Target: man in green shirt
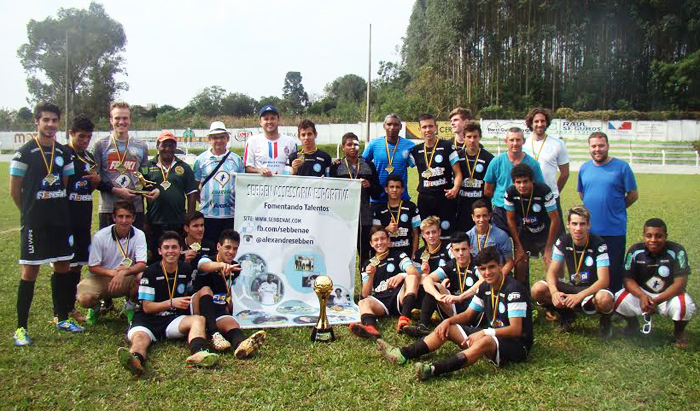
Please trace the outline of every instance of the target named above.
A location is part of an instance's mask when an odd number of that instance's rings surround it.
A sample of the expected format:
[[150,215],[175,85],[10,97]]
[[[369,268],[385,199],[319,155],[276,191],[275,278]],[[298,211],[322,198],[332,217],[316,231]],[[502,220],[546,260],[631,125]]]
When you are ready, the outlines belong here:
[[[148,203],[146,219],[147,224],[146,233],[149,250],[157,250],[157,241],[164,231],[175,231],[181,234],[186,212],[190,212],[196,209],[197,184],[194,178],[194,173],[189,165],[174,155],[177,145],[176,137],[169,131],[163,131],[158,135],[157,144],[158,155],[149,161],[146,168],[141,171],[146,180],[153,182],[160,191],[158,198]],[[159,257],[149,252],[149,263],[155,262]],[[187,202],[187,211],[184,207]]]

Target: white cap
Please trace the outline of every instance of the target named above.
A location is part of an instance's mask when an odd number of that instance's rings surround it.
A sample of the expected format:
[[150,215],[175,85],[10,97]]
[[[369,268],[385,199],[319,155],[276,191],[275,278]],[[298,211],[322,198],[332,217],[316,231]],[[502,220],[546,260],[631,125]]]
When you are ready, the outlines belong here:
[[215,121],[211,123],[209,131],[207,135],[208,136],[224,133],[228,133],[224,123],[221,121]]

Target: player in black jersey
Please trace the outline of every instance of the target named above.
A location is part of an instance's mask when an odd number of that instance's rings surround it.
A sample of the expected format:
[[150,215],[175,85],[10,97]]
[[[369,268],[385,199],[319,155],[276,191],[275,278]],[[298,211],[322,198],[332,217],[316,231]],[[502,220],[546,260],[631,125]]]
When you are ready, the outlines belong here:
[[[94,125],[88,117],[83,114],[78,114],[73,120],[69,131],[70,139],[67,149],[71,153],[75,174],[69,177],[67,193],[68,193],[71,232],[73,236],[73,258],[70,263],[71,291],[70,289],[71,301],[67,303],[71,317],[78,321],[85,321],[85,316],[75,309],[76,296],[82,268],[88,262],[91,239],[93,192],[98,187],[111,190],[111,183],[102,183],[98,174],[94,155],[87,150],[90,143],[94,129]],[[59,311],[55,306],[54,315]],[[57,316],[53,320],[58,321]]]
[[418,337],[427,335],[431,332],[428,326],[434,310],[439,307],[439,313],[443,319],[459,314],[467,309],[472,298],[483,281],[476,271],[471,259],[471,249],[468,236],[462,232],[456,232],[451,238],[449,251],[454,257],[445,264],[431,271],[429,275],[423,277],[422,284],[425,293],[421,305],[421,321],[415,325],[405,327],[404,332],[409,335]]
[[199,260],[197,274],[193,283],[193,295],[191,307],[193,314],[204,315],[206,322],[206,330],[215,349],[223,351],[233,347],[235,351],[234,356],[240,360],[251,356],[263,344],[265,337],[265,331],[258,331],[246,339],[243,334],[238,323],[232,315],[232,294],[234,282],[241,270],[240,265],[234,260],[240,243],[240,237],[238,233],[230,228],[222,231],[216,247],[217,251]]
[[350,132],[343,135],[341,142],[343,152],[345,156],[341,159],[337,160],[331,167],[329,176],[337,178],[356,179],[361,180],[360,220],[358,238],[358,252],[360,256],[360,261],[366,261],[369,257],[369,232],[372,228],[374,216],[370,201],[370,197],[378,199],[382,192],[382,188],[379,182],[378,174],[374,165],[371,161],[365,161],[359,154],[359,139],[355,134]]
[[[459,162],[463,176],[462,185],[458,194],[458,202],[456,231],[468,232],[474,225],[472,217],[472,206],[475,201],[482,199],[488,200],[484,193],[484,177],[490,163],[494,156],[480,144],[482,133],[479,123],[470,123],[464,125],[462,140],[457,133],[454,142],[454,147],[460,158]],[[454,125],[453,119],[457,118],[459,114],[453,114],[450,118]]]
[[60,109],[51,103],[41,103],[36,106],[34,114],[38,135],[22,146],[15,154],[9,166],[10,182],[10,195],[21,214],[21,233],[20,256],[21,274],[17,297],[17,317],[18,327],[14,335],[14,343],[19,346],[30,345],[31,340],[27,331],[29,313],[34,293],[35,282],[42,264],[53,263],[52,295],[58,322],[56,326],[59,330],[74,332],[84,331],[69,316],[72,300],[71,291],[74,283],[70,274],[70,261],[73,257],[71,245],[67,191],[68,179],[75,173],[70,152],[66,147],[55,141],[60,119]]
[[301,144],[300,150],[288,156],[284,172],[286,174],[305,176],[314,176],[316,177],[329,176],[332,160],[329,154],[317,148],[316,143],[317,132],[314,123],[309,120],[302,120],[298,126],[298,133]]
[[462,183],[462,174],[459,164],[459,155],[453,149],[451,141],[438,139],[436,134],[437,128],[434,116],[428,114],[422,114],[419,118],[419,123],[424,142],[413,147],[410,152],[411,161],[415,164],[419,174],[417,206],[425,216],[434,215],[440,217],[443,238],[448,238],[454,227],[457,207],[456,198]]
[[215,254],[216,250],[216,244],[210,241],[204,237],[205,226],[203,214],[200,211],[196,210],[185,215],[185,221],[183,225],[183,231],[185,234],[183,252],[179,260],[189,263],[193,269],[193,280],[196,275],[198,264],[202,257]]
[[138,295],[142,309],[137,313],[126,335],[131,344],[130,348],[121,347],[117,351],[119,362],[136,376],[143,374],[147,351],[150,344],[160,339],[179,339],[187,336],[191,356],[185,361],[189,364],[207,367],[214,366],[218,361],[219,355],[208,352],[204,317],[197,315],[189,315],[190,297],[186,296],[186,285],[190,277],[192,269],[189,264],[178,261],[181,254],[181,237],[175,232],[167,231],[160,237],[158,251],[163,260],[148,267],[141,277]]
[[688,348],[688,340],[684,332],[688,322],[696,312],[696,306],[686,289],[690,269],[687,253],[682,245],[667,240],[667,228],[664,220],[653,218],[646,221],[643,230],[643,242],[632,245],[627,253],[623,277],[624,289],[617,292],[615,305],[616,311],[627,320],[626,334],[636,333],[639,328],[638,316],[644,316],[645,324],[641,331],[645,334],[650,334],[652,326],[652,314],[657,313],[674,321],[675,345],[680,348]]
[[383,317],[391,315],[400,315],[396,330],[400,333],[403,326],[410,324],[409,316],[415,304],[420,280],[420,276],[407,254],[403,252],[389,248],[389,234],[383,226],[374,226],[370,233],[370,244],[375,252],[375,256],[363,263],[361,297],[359,304],[362,324],[352,323],[349,328],[352,333],[362,338],[377,338],[381,336],[376,327],[377,323],[377,317]]
[[[415,363],[415,369],[418,379],[423,380],[470,366],[483,357],[489,359],[499,366],[512,362],[520,362],[526,360],[533,343],[533,333],[531,315],[531,308],[526,288],[519,282],[510,276],[503,274],[498,253],[494,247],[487,247],[477,254],[475,263],[484,279],[466,311],[443,321],[430,335],[408,346],[400,348],[392,346],[380,339],[377,342],[378,349],[385,358],[396,364],[405,364],[407,360],[417,358],[436,350],[449,340],[459,346],[463,351],[444,360],[433,363]],[[482,329],[469,326],[480,315],[488,323],[488,328]]]
[[[560,325],[557,331],[568,331],[575,319],[577,310],[589,315],[600,313],[599,334],[604,340],[612,335],[610,318],[614,308],[614,295],[606,288],[609,284],[609,259],[606,245],[601,238],[589,233],[590,213],[584,206],[575,206],[567,212],[569,234],[563,235],[556,241],[552,255],[552,261],[546,274],[546,281],[540,281],[532,285],[532,297],[541,305],[548,309],[556,309],[560,315]],[[568,282],[564,282],[559,279],[559,274],[564,268],[565,264]]]
[[390,237],[390,248],[398,250],[405,253],[413,258],[419,246],[419,228],[421,221],[419,210],[414,203],[409,200],[402,200],[402,195],[405,189],[403,182],[402,177],[394,174],[390,174],[387,179],[385,189],[388,199],[388,203],[375,203],[374,208],[374,216],[373,225],[380,225],[385,227]]
[[541,252],[544,256],[545,271],[551,262],[552,247],[559,233],[559,218],[556,205],[556,199],[548,186],[542,182],[535,182],[533,170],[526,164],[521,163],[511,169],[512,185],[506,189],[504,200],[504,207],[506,211],[509,230],[515,246],[515,275],[518,280],[529,286],[529,257],[537,258]]

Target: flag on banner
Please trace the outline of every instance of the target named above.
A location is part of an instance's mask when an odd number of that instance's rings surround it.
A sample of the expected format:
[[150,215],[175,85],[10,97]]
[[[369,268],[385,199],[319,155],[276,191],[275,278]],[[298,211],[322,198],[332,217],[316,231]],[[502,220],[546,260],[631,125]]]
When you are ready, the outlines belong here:
[[355,264],[361,188],[360,180],[290,176],[265,177],[255,174],[237,174],[236,181],[235,229],[242,235],[236,260],[241,264],[242,270],[234,285],[233,296],[233,315],[243,328],[281,327],[315,325],[319,312],[319,301],[313,289],[313,281],[317,276],[326,275],[332,279],[334,287],[328,302],[327,315],[331,324],[345,324],[359,321],[359,309],[354,301]]

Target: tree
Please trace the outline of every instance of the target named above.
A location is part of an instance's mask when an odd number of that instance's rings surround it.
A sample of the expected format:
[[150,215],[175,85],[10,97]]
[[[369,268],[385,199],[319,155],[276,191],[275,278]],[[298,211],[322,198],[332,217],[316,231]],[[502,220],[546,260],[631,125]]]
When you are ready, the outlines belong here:
[[363,101],[366,93],[366,81],[360,76],[353,74],[348,74],[344,76],[339,77],[325,87],[325,91],[328,96],[338,101],[345,101],[358,103]]
[[257,104],[256,100],[246,94],[240,93],[229,93],[222,101],[222,108],[223,114],[228,115],[241,117],[255,114],[255,109]]
[[28,43],[22,45],[18,50],[18,56],[27,74],[27,83],[30,95],[28,102],[32,104],[40,100],[50,101],[63,106],[67,89],[68,107],[62,108],[66,115],[71,112],[80,111],[95,114],[95,107],[103,114],[107,112],[109,104],[120,90],[128,89],[127,84],[113,80],[116,74],[126,74],[121,53],[125,50],[126,36],[122,25],[106,14],[103,6],[97,3],[91,3],[88,9],[64,8],[59,9],[57,18],[49,17],[42,21],[30,20],[27,26]]
[[206,88],[200,93],[193,97],[188,106],[192,110],[187,110],[199,115],[211,117],[218,116],[223,114],[223,100],[226,94],[226,90],[219,86],[212,86]]
[[302,77],[300,72],[293,72],[291,71],[286,74],[283,90],[283,97],[285,101],[285,105],[291,114],[297,115],[302,114],[309,104],[309,99],[307,93],[306,93],[302,84]]

